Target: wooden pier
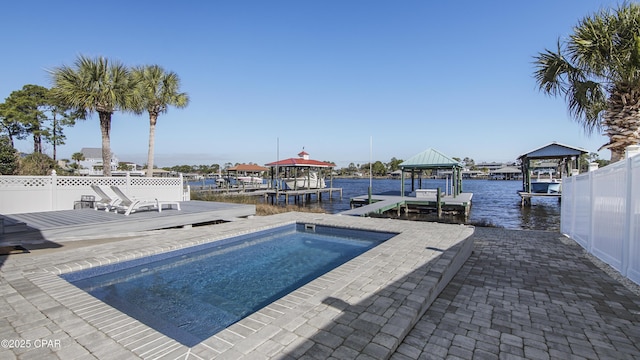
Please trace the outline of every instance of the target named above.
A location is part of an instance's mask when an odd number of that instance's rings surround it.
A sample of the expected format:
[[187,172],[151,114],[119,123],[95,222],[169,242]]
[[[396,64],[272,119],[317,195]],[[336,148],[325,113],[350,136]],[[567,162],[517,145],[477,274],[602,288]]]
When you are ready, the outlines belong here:
[[[322,201],[323,194],[328,194],[329,198],[332,198],[333,194],[338,193],[340,194],[340,199],[342,199],[342,188],[323,188],[321,189],[313,189],[291,190],[278,190],[280,191],[272,190],[262,191],[265,200],[273,204],[281,202],[283,200],[285,204],[289,204],[292,199],[295,204],[303,204],[312,200],[312,196],[316,197],[317,201]],[[247,194],[251,195],[252,193]]]
[[203,186],[197,185],[191,185],[190,188],[191,191],[204,193],[219,194],[252,193],[250,194],[260,191],[265,191],[270,189],[266,185],[262,185],[258,186],[252,185],[228,186],[219,187],[212,185],[207,185]]
[[411,196],[389,195],[372,195],[370,205],[368,195],[359,196],[351,199],[351,209],[340,213],[340,215],[367,216],[372,213],[379,214],[389,211],[396,211],[398,215],[402,212],[430,212],[437,211],[439,216],[444,211],[452,211],[468,217],[470,210],[473,193],[461,193],[454,197],[453,195],[438,196],[432,193],[429,197],[424,195],[420,197]]
[[316,200],[321,201],[324,194],[328,194],[329,198],[332,198],[334,194],[339,194],[342,200],[342,188],[301,189],[297,190],[284,190],[264,189],[256,189],[244,190],[240,188],[222,188],[218,189],[213,188],[209,189],[197,189],[193,191],[230,196],[258,196],[263,197],[266,203],[276,204],[282,202],[289,205],[292,201],[295,204],[303,204],[310,201],[315,196]]

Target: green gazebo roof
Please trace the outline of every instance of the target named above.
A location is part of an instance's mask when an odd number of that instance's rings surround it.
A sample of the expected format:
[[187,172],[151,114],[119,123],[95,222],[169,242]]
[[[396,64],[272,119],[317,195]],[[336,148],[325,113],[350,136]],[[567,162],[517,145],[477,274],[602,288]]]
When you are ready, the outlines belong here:
[[462,166],[459,162],[450,158],[436,150],[430,148],[402,162],[399,167],[403,169],[407,168],[410,169],[424,169],[447,168],[461,168]]

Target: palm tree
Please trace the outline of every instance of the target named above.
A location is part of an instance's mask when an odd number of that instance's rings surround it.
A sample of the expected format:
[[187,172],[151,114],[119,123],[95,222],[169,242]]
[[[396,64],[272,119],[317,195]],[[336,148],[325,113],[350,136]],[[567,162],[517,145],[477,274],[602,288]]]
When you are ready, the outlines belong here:
[[92,58],[79,56],[72,67],[64,65],[50,71],[54,85],[52,89],[54,96],[70,107],[83,113],[85,118],[87,114],[97,112],[99,116],[102,140],[103,175],[111,176],[111,156],[110,141],[111,119],[114,112],[120,110],[129,111],[135,99],[134,94],[135,84],[127,67],[116,61],[112,61],[102,57]]
[[541,91],[553,96],[564,95],[571,115],[577,121],[582,124],[587,134],[591,134],[595,130],[604,130],[610,141],[599,149],[610,149],[612,162],[622,159],[626,147],[640,143],[640,5],[632,3],[621,5],[616,10],[602,10],[581,20],[574,29],[574,33],[562,44],[559,39],[556,51],[546,50],[535,57],[536,70],[534,76]]
[[187,106],[189,102],[189,98],[187,94],[180,91],[180,78],[173,72],[167,72],[157,64],[133,68],[133,76],[138,85],[138,90],[140,97],[139,110],[144,110],[148,111],[150,124],[149,135],[147,170],[146,174],[149,178],[153,175],[154,157],[155,132],[158,116],[162,113],[166,113],[169,105],[179,108],[183,108]]

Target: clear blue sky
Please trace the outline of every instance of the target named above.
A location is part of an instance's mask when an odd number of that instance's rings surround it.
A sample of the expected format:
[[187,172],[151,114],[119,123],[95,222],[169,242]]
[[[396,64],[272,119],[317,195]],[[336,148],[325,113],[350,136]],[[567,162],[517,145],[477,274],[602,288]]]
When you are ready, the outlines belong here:
[[[477,161],[514,161],[519,155],[554,141],[595,151],[607,140],[601,134],[586,136],[580,125],[570,119],[564,99],[549,97],[539,92],[533,78],[533,56],[547,48],[554,48],[558,39],[567,37],[580,19],[604,7],[617,7],[618,1],[575,0],[501,1],[354,0],[166,1],[24,1],[4,3],[0,18],[0,39],[3,49],[0,74],[0,99],[27,84],[52,85],[46,69],[72,64],[78,55],[103,56],[131,65],[157,64],[177,73],[192,101],[187,109],[171,109],[159,118],[156,134],[156,165],[163,167],[181,164],[265,163],[294,156],[304,147],[314,160],[334,161],[339,167],[379,160],[387,163],[391,158],[406,159],[430,147],[452,157],[470,157]],[[115,113],[112,120],[111,147],[120,160],[145,164],[148,142],[148,117]],[[67,143],[58,149],[58,158],[67,158],[84,147],[101,147],[98,119],[97,115],[66,130]],[[30,152],[33,144],[24,140],[17,145],[20,151]],[[608,160],[609,150],[599,154]]]

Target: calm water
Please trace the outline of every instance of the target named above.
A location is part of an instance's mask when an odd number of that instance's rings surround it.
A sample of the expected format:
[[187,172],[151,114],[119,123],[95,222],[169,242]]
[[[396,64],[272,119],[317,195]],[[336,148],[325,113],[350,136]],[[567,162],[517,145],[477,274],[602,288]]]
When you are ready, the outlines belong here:
[[[470,223],[490,223],[494,225],[510,229],[529,229],[558,231],[560,227],[560,202],[555,198],[550,199],[534,198],[531,207],[521,207],[518,193],[522,188],[522,181],[468,180],[463,180],[463,191],[473,193],[472,205],[468,221]],[[350,198],[367,194],[370,179],[334,179],[333,187],[342,188],[344,193],[341,201],[335,194],[332,201],[326,200],[320,203],[314,202],[308,206],[319,206],[331,213],[336,213],[350,209]],[[400,180],[384,179],[372,179],[373,195],[392,191],[400,192]],[[422,188],[435,188],[439,187],[444,191],[447,181],[438,179],[423,179]],[[411,187],[411,180],[405,180],[405,190],[409,191]],[[416,179],[415,186],[419,184]],[[426,218],[425,220],[434,220]]]
[[[466,222],[476,224],[491,224],[509,229],[525,229],[558,231],[560,227],[560,203],[557,198],[534,198],[531,207],[521,207],[518,193],[522,188],[522,180],[512,181],[478,180],[463,180],[463,191],[473,193],[472,205],[469,218]],[[332,200],[327,199],[328,195],[323,196],[325,200],[318,202],[314,199],[303,206],[321,207],[328,213],[336,213],[350,209],[350,198],[366,195],[369,185],[369,178],[365,179],[333,179],[333,187],[343,189],[343,196],[341,200],[335,193]],[[372,179],[372,194],[380,194],[388,192],[400,193],[400,179]],[[435,188],[439,187],[444,191],[447,185],[445,180],[435,179],[423,179],[422,188]],[[437,220],[435,217],[422,216],[413,220]],[[411,180],[405,180],[405,190],[410,191],[411,187]],[[449,219],[446,221],[465,222],[464,219]],[[416,179],[415,184],[417,189],[418,183]],[[197,182],[193,185],[203,185]]]

